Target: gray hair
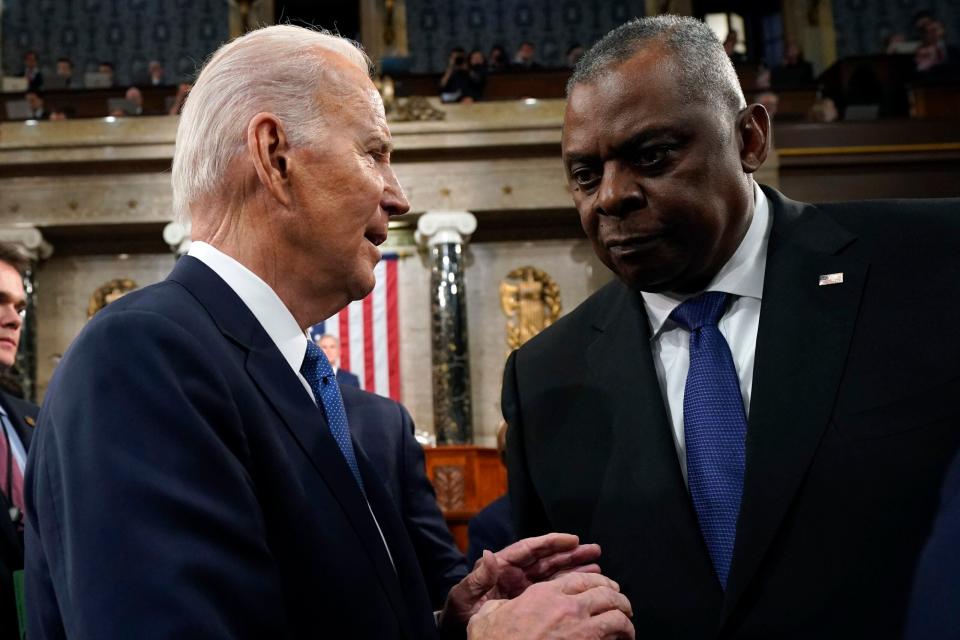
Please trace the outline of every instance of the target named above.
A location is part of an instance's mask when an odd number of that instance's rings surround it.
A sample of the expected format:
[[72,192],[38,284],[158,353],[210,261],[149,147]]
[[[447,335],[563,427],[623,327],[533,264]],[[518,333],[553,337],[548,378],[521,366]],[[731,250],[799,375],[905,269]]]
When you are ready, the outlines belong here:
[[174,212],[178,220],[185,223],[190,220],[190,207],[202,197],[221,191],[228,166],[235,156],[245,148],[247,124],[255,114],[266,111],[275,114],[284,125],[290,146],[302,146],[316,136],[322,123],[322,116],[317,106],[318,95],[332,87],[326,61],[316,53],[318,49],[336,53],[370,74],[370,60],[354,42],[329,32],[290,25],[275,25],[253,31],[222,46],[207,60],[189,93],[178,124],[171,177]]
[[592,82],[606,73],[612,67],[627,61],[647,45],[662,44],[671,54],[679,75],[678,81],[688,100],[700,100],[737,111],[747,105],[735,70],[721,43],[711,29],[703,22],[694,18],[668,15],[634,19],[612,30],[590,48],[578,62],[567,85],[567,96],[577,84]]

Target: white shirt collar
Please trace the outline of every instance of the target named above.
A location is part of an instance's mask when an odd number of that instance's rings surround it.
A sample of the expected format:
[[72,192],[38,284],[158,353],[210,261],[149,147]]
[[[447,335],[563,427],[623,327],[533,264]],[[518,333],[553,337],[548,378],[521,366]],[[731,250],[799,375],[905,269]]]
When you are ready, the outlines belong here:
[[[754,181],[754,210],[752,220],[746,234],[735,252],[703,291],[720,291],[740,297],[749,297],[762,300],[765,266],[771,223],[768,200],[758,184]],[[681,303],[697,294],[654,293],[641,292],[650,324],[651,339],[657,338],[670,314]]]
[[193,241],[187,254],[203,262],[224,280],[250,310],[279,350],[294,372],[299,373],[307,348],[307,337],[283,302],[273,289],[259,277],[239,262],[205,242]]

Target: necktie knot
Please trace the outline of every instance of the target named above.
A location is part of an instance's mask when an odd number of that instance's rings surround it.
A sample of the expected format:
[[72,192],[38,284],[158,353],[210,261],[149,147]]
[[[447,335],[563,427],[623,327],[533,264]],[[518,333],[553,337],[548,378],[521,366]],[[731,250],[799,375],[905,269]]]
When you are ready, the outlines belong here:
[[671,312],[670,317],[673,321],[691,332],[698,330],[705,326],[716,326],[724,312],[728,295],[723,292],[705,292],[686,301],[677,307]]
[[332,368],[323,351],[314,343],[308,339],[306,353],[300,371],[311,387],[315,387],[319,382],[325,378],[331,378],[334,374]]

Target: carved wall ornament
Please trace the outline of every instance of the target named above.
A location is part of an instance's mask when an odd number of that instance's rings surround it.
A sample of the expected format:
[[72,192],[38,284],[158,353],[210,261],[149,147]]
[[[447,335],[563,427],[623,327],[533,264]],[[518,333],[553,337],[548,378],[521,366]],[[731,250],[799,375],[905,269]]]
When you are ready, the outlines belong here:
[[555,322],[559,317],[562,307],[559,287],[547,273],[533,266],[523,266],[512,270],[500,285],[500,297],[501,307],[508,320],[506,325],[507,341],[510,350],[517,349],[541,331]]
[[439,465],[434,468],[433,483],[436,491],[437,501],[442,511],[446,512],[465,509],[465,480],[463,467],[454,465]]
[[112,279],[96,289],[91,296],[88,305],[87,315],[88,319],[92,318],[96,313],[112,302],[118,299],[127,293],[138,288],[137,284],[134,280],[127,278]]

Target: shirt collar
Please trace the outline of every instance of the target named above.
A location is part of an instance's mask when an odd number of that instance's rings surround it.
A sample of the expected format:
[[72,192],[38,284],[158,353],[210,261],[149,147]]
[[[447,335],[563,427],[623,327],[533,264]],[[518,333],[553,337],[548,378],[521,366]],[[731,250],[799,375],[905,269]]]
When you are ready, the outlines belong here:
[[187,254],[203,262],[224,280],[250,310],[293,370],[299,373],[307,349],[307,337],[276,292],[264,281],[238,261],[205,242],[193,240]]
[[[758,184],[754,181],[754,207],[753,216],[748,230],[736,251],[703,291],[721,291],[739,297],[749,297],[761,300],[762,296],[767,250],[771,225],[771,219],[768,200]],[[698,294],[660,293],[640,292],[650,321],[651,339],[656,339],[662,330],[671,312],[684,301]]]

